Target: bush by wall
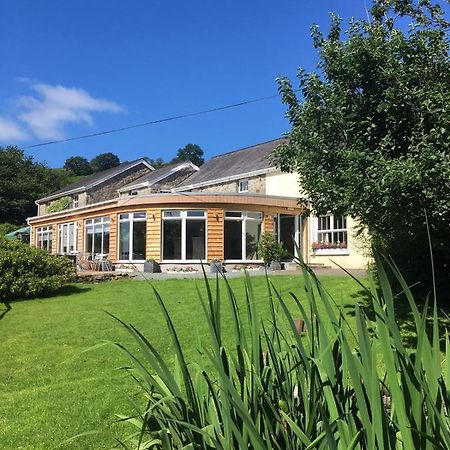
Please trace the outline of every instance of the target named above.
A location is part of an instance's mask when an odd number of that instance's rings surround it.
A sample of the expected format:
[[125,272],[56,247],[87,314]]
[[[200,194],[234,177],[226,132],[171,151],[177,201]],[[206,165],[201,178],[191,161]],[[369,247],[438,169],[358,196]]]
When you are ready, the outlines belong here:
[[72,200],[70,196],[66,196],[55,200],[49,204],[48,208],[48,212],[51,213],[62,211],[71,208],[72,204]]
[[61,287],[72,279],[75,274],[75,270],[72,264],[67,258],[54,256],[49,254],[44,250],[36,248],[32,248],[27,245],[15,240],[9,241],[0,237],[0,301],[9,301],[14,299],[47,294]]

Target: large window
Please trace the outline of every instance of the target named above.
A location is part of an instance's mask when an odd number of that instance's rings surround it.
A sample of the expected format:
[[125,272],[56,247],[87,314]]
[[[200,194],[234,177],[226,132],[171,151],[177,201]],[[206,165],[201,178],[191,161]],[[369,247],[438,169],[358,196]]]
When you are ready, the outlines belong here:
[[205,250],[206,228],[205,211],[201,210],[189,210],[185,211],[175,210],[167,210],[163,212],[163,260],[196,261],[206,259]]
[[50,252],[52,251],[52,229],[51,225],[46,227],[38,227],[36,230],[36,243],[37,247],[44,249]]
[[317,225],[316,242],[313,243],[313,250],[339,249],[347,249],[347,220],[345,216],[336,216],[329,214],[331,215],[326,215],[317,217]]
[[146,212],[134,212],[134,213],[119,214],[119,259],[122,261],[144,261],[146,258],[145,254],[146,240]]
[[72,223],[59,224],[59,254],[67,254],[75,252],[77,249],[77,227],[75,222],[70,222]]
[[225,213],[224,234],[224,254],[226,260],[255,260],[259,259],[257,252],[257,245],[261,235],[262,212],[236,212],[230,211]]
[[94,254],[105,254],[109,253],[110,229],[110,218],[106,216],[87,220],[85,222],[85,251]]

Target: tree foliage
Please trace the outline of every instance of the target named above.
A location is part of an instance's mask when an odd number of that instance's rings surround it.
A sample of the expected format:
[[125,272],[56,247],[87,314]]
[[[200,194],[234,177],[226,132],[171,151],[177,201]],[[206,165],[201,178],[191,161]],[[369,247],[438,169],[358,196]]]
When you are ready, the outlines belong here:
[[205,154],[199,145],[193,144],[187,144],[185,147],[178,149],[176,157],[172,159],[171,163],[183,162],[184,161],[189,161],[198,166],[201,166],[204,162],[203,154]]
[[106,153],[99,154],[91,160],[90,165],[93,171],[94,172],[98,172],[114,167],[118,166],[120,163],[118,156],[110,152]]
[[61,187],[62,177],[44,164],[40,163],[34,161],[33,157],[25,155],[23,151],[16,147],[9,146],[5,148],[0,147],[0,223],[5,222],[9,222],[15,224],[23,224],[26,218],[36,214],[36,209],[35,200],[44,196]]
[[309,194],[316,212],[323,213],[330,211],[355,217],[367,228],[376,246],[413,271],[423,273],[424,256],[428,258],[427,218],[435,257],[440,272],[448,271],[450,252],[448,231],[450,223],[450,163],[449,140],[450,95],[449,26],[439,6],[426,1],[400,0],[377,0],[373,5],[366,20],[353,20],[345,34],[341,31],[341,20],[333,15],[329,36],[324,36],[316,26],[312,28],[313,42],[319,53],[319,66],[315,73],[298,72],[301,95],[300,99],[287,78],[279,78],[279,87],[291,126],[288,142],[277,149],[275,159],[282,169],[299,172],[302,185]]
[[64,169],[71,171],[75,175],[79,176],[92,174],[93,170],[87,159],[83,157],[79,156],[72,156],[65,160]]

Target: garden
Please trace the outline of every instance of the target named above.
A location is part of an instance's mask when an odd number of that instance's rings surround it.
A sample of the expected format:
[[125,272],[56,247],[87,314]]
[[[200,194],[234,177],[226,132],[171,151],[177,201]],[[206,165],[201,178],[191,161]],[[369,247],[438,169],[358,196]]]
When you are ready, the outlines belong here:
[[[88,284],[71,284],[49,298],[35,298],[9,303],[9,310],[0,303],[0,353],[2,357],[0,361],[0,441],[4,449],[47,449],[59,447],[66,449],[110,448],[116,444],[115,438],[123,438],[134,430],[128,425],[116,423],[116,414],[130,414],[133,410],[133,402],[143,401],[138,390],[127,373],[118,368],[129,365],[129,360],[111,345],[101,346],[105,341],[120,342],[136,350],[131,338],[120,325],[105,312],[110,313],[140,329],[148,338],[168,359],[168,364],[173,364],[174,352],[161,310],[158,305],[149,283],[130,280]],[[197,286],[205,294],[204,280],[177,280],[151,282],[165,300],[178,332],[188,361],[195,360],[200,343],[207,332],[207,326],[196,291]],[[356,305],[366,300],[359,285],[347,277],[323,277],[324,286],[338,298],[351,313]],[[273,283],[286,298],[291,291],[302,297],[304,285],[301,276],[274,276]],[[262,316],[269,317],[269,306],[266,293],[267,287],[264,277],[252,278],[256,302]],[[233,335],[231,312],[224,308],[223,321],[223,338],[230,341]],[[244,307],[244,278],[229,280],[240,304]],[[76,435],[90,431],[95,432],[71,441],[66,441]]]

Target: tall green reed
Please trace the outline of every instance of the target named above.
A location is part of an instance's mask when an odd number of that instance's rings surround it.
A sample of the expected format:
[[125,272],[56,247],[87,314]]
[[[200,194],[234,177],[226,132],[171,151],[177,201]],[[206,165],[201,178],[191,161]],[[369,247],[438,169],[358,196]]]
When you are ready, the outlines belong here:
[[[305,287],[306,302],[291,294],[288,302],[267,278],[267,298],[270,308],[269,317],[259,317],[251,281],[247,274],[245,280],[245,302],[241,306],[225,277],[221,288],[218,278],[213,283],[205,277],[206,297],[198,292],[209,334],[209,342],[200,349],[198,361],[186,361],[175,327],[163,301],[155,288],[153,292],[163,312],[176,356],[175,367],[169,366],[164,357],[135,327],[118,319],[140,346],[138,355],[117,343],[133,362],[130,372],[145,398],[145,405],[137,406],[134,415],[121,418],[137,428],[121,445],[128,449],[343,449],[450,449],[449,407],[450,365],[443,372],[436,301],[433,306],[432,335],[429,339],[426,329],[428,303],[420,312],[407,285],[395,265],[388,261],[386,266],[403,288],[403,300],[394,297],[383,263],[377,260],[378,286],[370,274],[368,287],[362,286],[376,315],[372,323],[362,308],[355,306],[356,332],[351,332],[344,308],[335,302],[311,270],[300,261]],[[397,301],[406,301],[412,313],[416,334],[416,346],[405,348],[393,305]],[[234,330],[232,342],[222,340],[222,308],[230,308]],[[307,332],[299,335],[294,319],[299,314],[305,322]],[[450,357],[450,342],[445,335],[445,360]],[[382,359],[384,367],[381,373],[377,362]]]

